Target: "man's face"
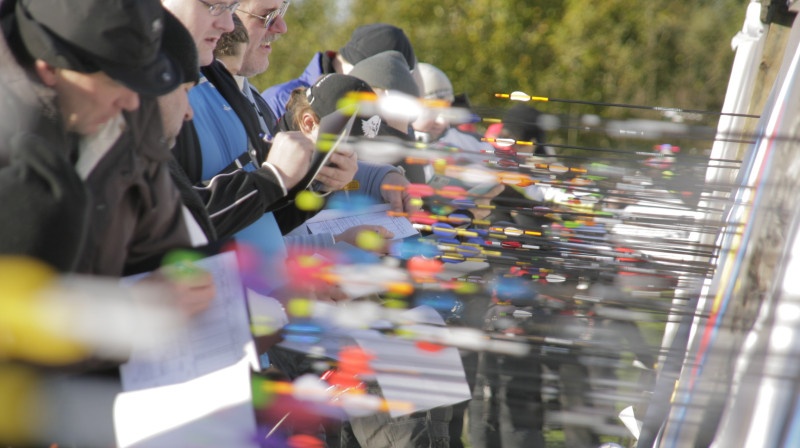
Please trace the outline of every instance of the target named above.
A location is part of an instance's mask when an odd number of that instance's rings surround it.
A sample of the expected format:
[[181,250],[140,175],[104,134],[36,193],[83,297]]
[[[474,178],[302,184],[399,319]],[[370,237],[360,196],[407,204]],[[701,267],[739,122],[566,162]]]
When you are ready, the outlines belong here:
[[[198,0],[163,0],[163,5],[178,18],[191,34],[197,47],[200,67],[213,63],[213,52],[221,35],[234,29],[231,11],[225,10],[218,16],[211,15],[208,6]],[[228,5],[233,4],[235,0],[208,0],[209,5],[221,2]]]
[[[269,56],[272,50],[271,44],[281,35],[287,32],[287,25],[282,17],[277,18],[269,29],[265,29],[263,20],[241,12],[236,11],[249,33],[249,42],[245,54],[243,63],[239,74],[248,78],[265,72],[269,66]],[[283,0],[246,0],[241,3],[239,10],[243,10],[263,17],[281,6]]]
[[97,72],[89,74],[63,69],[51,69],[48,76],[43,81],[57,92],[58,104],[67,130],[82,135],[90,135],[95,133],[101,126],[116,116],[124,110],[133,111],[139,107],[140,101],[138,94],[115,81],[103,72]]
[[439,139],[447,129],[448,123],[446,118],[442,115],[438,109],[427,109],[411,124],[415,131],[428,134],[431,142]]
[[165,95],[158,97],[158,102],[161,115],[164,138],[168,140],[168,146],[172,148],[184,122],[192,119],[193,115],[193,110],[189,102],[188,95],[188,91],[195,85],[191,81],[181,85],[173,91]]

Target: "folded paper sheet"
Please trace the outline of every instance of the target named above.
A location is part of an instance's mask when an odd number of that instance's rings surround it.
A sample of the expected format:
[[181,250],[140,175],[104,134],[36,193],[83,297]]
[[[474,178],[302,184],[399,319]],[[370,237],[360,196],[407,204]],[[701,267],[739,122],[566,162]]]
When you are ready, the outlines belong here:
[[238,271],[235,254],[227,252],[195,262],[199,266],[213,274],[217,294],[208,309],[188,322],[186,326],[176,330],[173,340],[155,349],[133,351],[129,361],[120,368],[124,392],[118,395],[114,407],[114,421],[118,447],[154,447],[177,446],[210,447],[245,447],[258,446],[253,442],[256,430],[251,393],[250,370],[259,368],[251,335],[245,293]]

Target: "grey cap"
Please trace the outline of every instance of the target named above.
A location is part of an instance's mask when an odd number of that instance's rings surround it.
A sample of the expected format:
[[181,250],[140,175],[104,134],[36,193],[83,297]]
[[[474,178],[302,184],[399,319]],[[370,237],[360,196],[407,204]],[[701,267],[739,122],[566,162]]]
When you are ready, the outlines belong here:
[[418,69],[422,83],[420,87],[421,95],[424,99],[438,99],[447,101],[453,103],[455,98],[452,83],[444,72],[438,68],[428,63],[418,63]]
[[349,74],[365,81],[373,88],[378,88],[399,91],[415,97],[419,97],[419,88],[411,73],[407,62],[402,53],[395,51],[386,51],[364,59],[355,65]]

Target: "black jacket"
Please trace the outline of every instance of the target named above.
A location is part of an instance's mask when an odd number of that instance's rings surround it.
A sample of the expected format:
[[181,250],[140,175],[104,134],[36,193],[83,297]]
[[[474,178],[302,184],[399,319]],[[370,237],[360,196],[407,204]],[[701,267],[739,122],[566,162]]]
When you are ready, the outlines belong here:
[[[253,223],[265,213],[273,212],[282,230],[288,231],[303,222],[309,215],[300,211],[291,204],[290,198],[286,198],[275,173],[271,169],[262,167],[254,171],[245,171],[234,163],[210,179],[202,179],[202,159],[201,148],[192,122],[185,124],[173,150],[176,159],[202,199],[220,239],[228,238]],[[202,69],[203,73],[236,112],[246,129],[250,146],[250,152],[243,151],[238,160],[243,165],[253,159],[259,167],[266,159],[271,146],[260,138],[261,131],[256,110],[239,90],[235,80],[217,60]]]

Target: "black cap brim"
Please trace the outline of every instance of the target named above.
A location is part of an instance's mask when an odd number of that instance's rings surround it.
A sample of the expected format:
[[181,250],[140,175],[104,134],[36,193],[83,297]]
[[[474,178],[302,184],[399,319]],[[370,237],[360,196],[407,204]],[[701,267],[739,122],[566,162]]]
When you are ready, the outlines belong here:
[[179,63],[174,58],[170,57],[166,49],[171,39],[189,40],[193,42],[193,38],[179,20],[165,9],[164,14],[164,30],[160,48],[156,59],[149,65],[143,66],[122,67],[118,65],[107,64],[102,60],[95,61],[100,68],[112,78],[139,94],[150,96],[158,96],[166,94],[174,90],[181,84],[195,79],[197,74],[192,78],[186,74]]
[[[16,17],[20,34],[27,50],[34,59],[41,59],[53,66],[85,73],[90,73],[101,70],[114,80],[142,95],[159,96],[170,92],[178,87],[184,80],[184,74],[178,63],[168,57],[164,49],[166,39],[162,39],[160,49],[154,61],[144,66],[123,66],[88,53],[73,45],[51,32],[30,17],[21,2],[17,2]],[[164,10],[164,35],[171,33],[185,34],[191,39],[190,34],[176,18]]]

